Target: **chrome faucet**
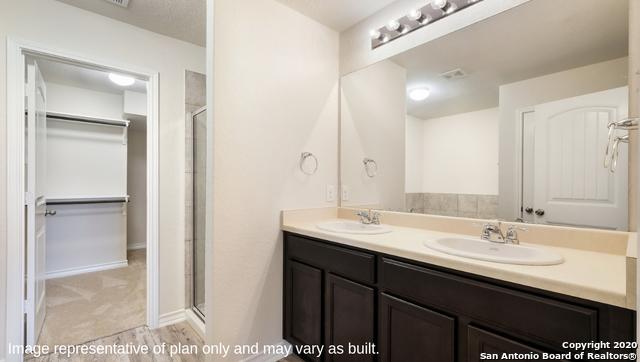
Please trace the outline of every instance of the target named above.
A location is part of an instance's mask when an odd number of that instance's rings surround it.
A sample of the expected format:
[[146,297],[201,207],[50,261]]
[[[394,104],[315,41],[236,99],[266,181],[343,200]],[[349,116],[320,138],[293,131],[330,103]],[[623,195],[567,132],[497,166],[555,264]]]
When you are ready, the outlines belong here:
[[[505,243],[505,238],[501,228],[501,222],[497,220],[497,224],[491,223],[487,223],[482,226],[481,240],[484,240],[497,243]],[[493,234],[497,235],[497,240],[494,240],[492,237]]]
[[[512,244],[516,245],[520,244],[517,231],[518,230],[525,231],[529,229],[514,225],[509,225],[506,234],[503,233],[501,227],[501,221],[497,221],[494,223],[487,223],[482,226],[481,240],[484,240],[496,243],[508,244]],[[494,240],[491,236],[495,234],[498,237]]]
[[508,243],[512,244],[519,245],[520,243],[518,235],[517,230],[525,231],[529,230],[527,228],[513,225],[509,225],[505,238],[505,242]]
[[360,217],[360,222],[363,224],[368,225],[372,224],[377,225],[381,224],[379,219],[380,215],[378,212],[373,211],[370,209],[366,210],[368,211],[360,211],[356,212],[356,215]]

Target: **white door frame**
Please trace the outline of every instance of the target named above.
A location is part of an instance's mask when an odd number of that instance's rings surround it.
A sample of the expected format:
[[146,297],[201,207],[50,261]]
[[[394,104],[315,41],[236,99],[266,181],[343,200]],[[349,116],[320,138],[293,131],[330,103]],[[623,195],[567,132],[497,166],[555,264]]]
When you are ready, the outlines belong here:
[[520,217],[522,204],[523,186],[524,181],[522,178],[523,167],[522,163],[523,153],[523,127],[524,123],[523,120],[524,114],[534,112],[536,108],[532,106],[530,107],[524,107],[516,110],[515,144],[515,166],[516,174],[513,181],[514,183],[514,191],[513,196],[515,201],[513,207],[510,211],[514,217]]
[[75,53],[52,48],[32,42],[8,37],[7,42],[7,130],[6,138],[7,150],[7,189],[5,190],[7,198],[7,267],[6,321],[7,361],[21,361],[23,355],[10,353],[9,345],[18,346],[23,345],[24,331],[24,258],[25,254],[24,239],[24,182],[25,178],[24,167],[24,81],[25,53],[46,56],[103,69],[110,69],[143,77],[148,81],[147,104],[147,223],[146,227],[147,243],[147,323],[150,328],[157,328],[159,323],[159,273],[158,260],[159,240],[159,188],[159,73],[153,70],[89,57]]

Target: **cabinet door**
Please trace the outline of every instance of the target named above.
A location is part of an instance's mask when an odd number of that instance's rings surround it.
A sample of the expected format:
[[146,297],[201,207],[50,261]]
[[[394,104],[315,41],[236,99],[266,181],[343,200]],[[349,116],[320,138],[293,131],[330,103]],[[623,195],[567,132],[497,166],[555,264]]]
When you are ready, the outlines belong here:
[[511,355],[509,354],[537,355],[537,359],[542,359],[542,351],[505,337],[488,332],[473,326],[468,326],[468,362],[477,362],[485,360],[512,360],[527,359],[520,356],[503,358],[503,354]]
[[383,362],[447,362],[454,361],[455,319],[422,307],[382,293],[380,297],[380,350]]
[[[327,354],[327,359],[331,361],[373,361],[376,356],[372,354],[371,347],[375,341],[375,315],[374,311],[375,295],[374,289],[328,273],[326,280],[325,325],[327,345],[340,345],[344,347],[343,354]],[[360,348],[351,350],[359,354],[349,354],[349,344]]]
[[[318,269],[299,263],[292,261],[288,261],[286,265],[285,296],[285,338],[294,345],[322,345],[322,271]],[[303,356],[309,359],[318,360],[315,356]]]

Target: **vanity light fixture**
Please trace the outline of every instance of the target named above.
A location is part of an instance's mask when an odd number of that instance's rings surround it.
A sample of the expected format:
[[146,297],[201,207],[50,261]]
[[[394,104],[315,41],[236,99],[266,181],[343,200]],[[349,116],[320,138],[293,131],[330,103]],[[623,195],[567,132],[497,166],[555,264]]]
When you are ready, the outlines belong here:
[[430,94],[430,92],[429,88],[417,88],[415,89],[414,89],[409,92],[409,96],[412,100],[417,101],[422,101],[428,98]]
[[479,3],[482,0],[430,0],[428,4],[420,8],[413,9],[404,16],[397,19],[392,19],[384,26],[371,30],[370,34],[371,40],[371,47],[374,49],[390,41],[394,40],[411,32],[450,15],[469,6]]
[[412,21],[417,22],[423,25],[424,25],[431,21],[431,17],[427,15],[426,15],[421,11],[418,9],[413,9],[408,13],[407,18]]
[[408,26],[401,24],[396,20],[392,20],[386,25],[386,29],[390,32],[394,32],[403,34],[404,33],[408,32],[409,28]]
[[431,5],[434,9],[439,10],[440,10],[445,14],[449,14],[453,12],[457,9],[456,5],[452,3],[447,0],[432,0]]
[[109,73],[108,78],[114,83],[120,86],[124,87],[133,85],[135,82],[135,78],[128,76],[118,74],[114,73]]

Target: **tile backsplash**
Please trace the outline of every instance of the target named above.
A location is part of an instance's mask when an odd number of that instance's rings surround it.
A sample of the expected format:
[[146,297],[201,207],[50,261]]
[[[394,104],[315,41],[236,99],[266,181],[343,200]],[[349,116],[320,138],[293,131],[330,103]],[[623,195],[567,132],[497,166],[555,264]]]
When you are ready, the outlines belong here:
[[406,193],[405,198],[406,212],[418,213],[438,215],[485,219],[497,219],[498,195],[462,194],[436,193]]

